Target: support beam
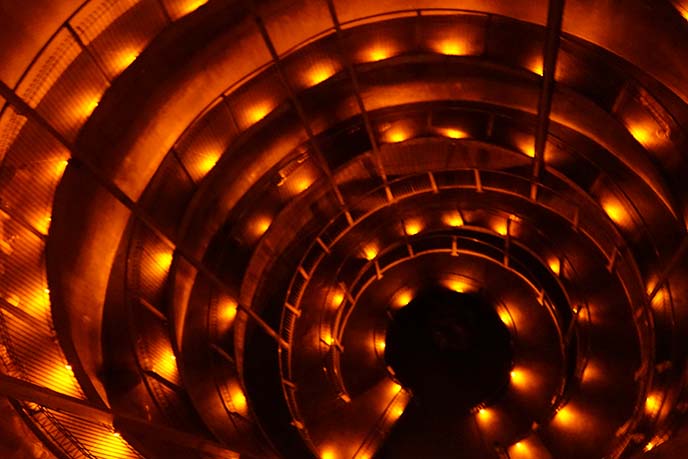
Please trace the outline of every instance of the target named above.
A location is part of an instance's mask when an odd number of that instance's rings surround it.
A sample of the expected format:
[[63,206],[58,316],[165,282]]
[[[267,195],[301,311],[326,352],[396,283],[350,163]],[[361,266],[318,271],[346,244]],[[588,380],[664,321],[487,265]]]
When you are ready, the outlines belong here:
[[550,0],[549,2],[545,44],[543,54],[543,69],[542,86],[538,103],[538,116],[534,143],[533,180],[538,181],[544,167],[544,152],[549,129],[551,106],[555,83],[555,73],[561,33],[565,0]]
[[352,82],[353,92],[366,129],[367,134],[371,145],[377,171],[386,188],[388,188],[388,181],[386,172],[382,163],[379,146],[366,108],[361,95],[360,86],[356,72],[352,63],[348,58],[343,49],[341,24],[337,15],[333,0],[326,0],[332,21],[335,28],[337,39],[337,45],[340,57],[346,68]]
[[683,239],[677,250],[673,252],[673,254],[669,261],[665,264],[665,268],[661,273],[649,295],[649,301],[651,302],[655,297],[667,281],[668,279],[681,262],[685,260],[686,255],[688,255],[688,234]]

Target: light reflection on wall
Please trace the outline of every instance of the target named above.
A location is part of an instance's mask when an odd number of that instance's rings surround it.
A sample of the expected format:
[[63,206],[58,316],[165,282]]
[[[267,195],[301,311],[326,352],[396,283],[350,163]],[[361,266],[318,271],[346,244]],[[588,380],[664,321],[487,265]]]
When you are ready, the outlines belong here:
[[470,137],[466,132],[457,128],[439,128],[439,133],[444,136],[453,139],[462,139]]
[[468,54],[468,49],[465,43],[457,39],[447,39],[432,43],[431,48],[435,51],[441,54],[453,56],[457,56],[464,55]]
[[408,289],[403,289],[395,294],[392,301],[392,305],[396,308],[400,308],[406,306],[412,301],[413,297],[413,292]]
[[189,14],[204,5],[209,1],[207,0],[188,0],[190,1],[183,2],[179,10],[180,15],[183,16]]
[[139,51],[130,49],[121,52],[114,60],[114,67],[117,73],[121,73],[133,63],[137,59],[139,55]]
[[361,58],[362,62],[375,62],[390,58],[397,52],[391,45],[387,44],[375,44],[363,52]]

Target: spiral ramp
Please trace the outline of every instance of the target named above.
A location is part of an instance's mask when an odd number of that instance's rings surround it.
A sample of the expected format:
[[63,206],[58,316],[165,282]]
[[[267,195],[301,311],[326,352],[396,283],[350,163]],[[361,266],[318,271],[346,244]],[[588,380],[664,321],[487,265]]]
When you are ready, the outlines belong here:
[[688,130],[688,2],[643,0],[426,0],[37,0],[17,2],[0,1],[0,456],[11,458],[405,459],[409,458],[522,459],[683,458],[687,449],[688,367]]

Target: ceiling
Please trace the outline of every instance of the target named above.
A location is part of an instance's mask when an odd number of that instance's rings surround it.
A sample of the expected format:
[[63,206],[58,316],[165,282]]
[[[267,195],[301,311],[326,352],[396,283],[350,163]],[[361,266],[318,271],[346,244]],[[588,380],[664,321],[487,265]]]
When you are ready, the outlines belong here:
[[462,457],[480,459],[680,458],[686,441],[688,297],[688,157],[685,153],[688,118],[688,5],[685,1],[619,0],[370,1],[364,0],[0,0],[0,432],[0,453],[9,458],[255,458],[385,459]]

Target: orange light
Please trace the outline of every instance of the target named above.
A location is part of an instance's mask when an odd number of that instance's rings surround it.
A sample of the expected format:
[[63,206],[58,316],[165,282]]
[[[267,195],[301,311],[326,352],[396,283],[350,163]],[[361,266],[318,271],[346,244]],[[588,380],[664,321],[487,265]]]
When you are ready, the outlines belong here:
[[543,65],[542,58],[538,56],[530,61],[527,66],[528,70],[540,76],[543,76],[544,71],[543,70]]
[[272,222],[268,217],[263,216],[256,219],[251,226],[252,228],[252,232],[254,236],[259,237],[263,235],[269,228]]
[[446,287],[453,291],[460,293],[464,293],[468,291],[470,287],[467,283],[461,280],[457,279],[449,279],[444,282],[445,287]]
[[602,375],[602,372],[598,365],[591,361],[588,361],[584,370],[582,376],[583,381],[587,383],[593,382],[601,379]]
[[509,311],[504,308],[500,308],[498,312],[499,317],[502,322],[507,326],[511,326],[513,324],[513,320],[509,312]]
[[525,373],[523,370],[515,368],[510,373],[510,377],[511,383],[515,386],[519,388],[523,388],[525,386],[527,378]]
[[83,103],[81,107],[81,114],[83,118],[88,118],[94,111],[98,107],[99,103],[99,97],[93,97]]
[[405,141],[411,137],[410,133],[405,129],[399,127],[391,129],[387,132],[385,137],[387,142],[392,143],[399,143]]
[[550,258],[552,259],[548,260],[548,265],[550,269],[554,274],[558,276],[560,274],[561,264],[560,260],[556,258]]
[[236,411],[240,413],[246,413],[247,407],[247,400],[242,390],[238,387],[233,387],[230,393],[232,403]]
[[378,248],[374,244],[370,244],[363,248],[363,253],[365,258],[370,261],[374,259],[377,256],[378,252]]
[[155,262],[158,266],[162,270],[166,272],[168,271],[172,263],[173,259],[173,254],[171,251],[167,251],[163,252],[161,251],[156,254],[154,258]]
[[220,306],[220,319],[227,324],[233,321],[237,313],[237,308],[238,306],[235,300],[228,300]]
[[572,424],[575,418],[573,411],[570,407],[566,406],[558,410],[554,418],[554,421],[564,426],[568,426]]
[[328,346],[332,346],[335,342],[334,338],[329,330],[322,330],[321,333],[320,337],[321,341],[325,343]]
[[393,301],[394,306],[399,308],[403,307],[407,305],[411,302],[412,298],[412,293],[408,290],[404,290],[396,294]]
[[684,19],[688,20],[688,8],[684,6],[678,5],[676,5],[677,8],[679,12]]
[[181,16],[187,15],[196,10],[207,3],[208,0],[192,0],[187,2],[182,6],[182,7],[180,12]]
[[330,61],[313,67],[307,74],[306,78],[308,86],[314,86],[328,79],[333,76],[336,72],[335,68],[331,65]]
[[464,55],[468,54],[467,49],[465,43],[461,42],[457,40],[445,40],[436,43],[432,45],[433,50],[441,54],[455,56]]
[[395,420],[399,418],[403,413],[405,409],[405,406],[399,403],[397,403],[390,409],[389,414],[390,421],[391,420]]
[[140,52],[133,50],[128,50],[121,53],[115,60],[115,66],[117,71],[120,72],[124,71],[127,68],[138,58]]
[[74,396],[79,394],[78,384],[77,383],[70,365],[56,365],[49,372],[48,378],[50,381],[50,386],[49,388],[61,393]]
[[331,303],[330,303],[333,308],[335,308],[339,307],[342,303],[344,299],[344,295],[345,294],[340,291],[338,291],[333,294],[331,299]]
[[661,405],[661,399],[657,394],[653,394],[648,396],[645,403],[645,410],[647,414],[652,415],[656,413],[659,409]]
[[535,151],[534,138],[530,136],[521,135],[517,135],[514,140],[515,140],[515,145],[519,151],[520,151],[525,155],[531,158],[535,158]]
[[378,339],[375,345],[379,353],[384,353],[386,346],[386,341],[383,339]]
[[247,109],[245,113],[247,119],[251,125],[256,123],[264,118],[269,114],[272,109],[271,105],[266,102],[259,104],[255,105]]
[[458,227],[464,224],[461,214],[457,211],[448,213],[443,216],[443,222],[447,225],[453,227]]
[[507,230],[507,226],[506,221],[499,221],[493,225],[493,230],[497,233],[502,236],[506,236],[508,231]]
[[55,171],[56,172],[58,176],[62,176],[68,164],[68,160],[61,160],[56,164]]
[[409,220],[406,222],[404,227],[405,231],[408,236],[412,236],[418,234],[422,229],[422,225],[420,220],[415,219],[413,220]]
[[337,457],[333,449],[329,448],[328,449],[324,449],[321,454],[321,459],[336,459]]
[[52,221],[51,215],[47,215],[38,221],[35,225],[37,230],[43,234],[47,235],[51,224],[51,219]]
[[201,175],[205,176],[217,163],[220,157],[220,154],[216,152],[207,152],[198,162],[196,168]]
[[396,395],[403,389],[403,387],[397,383],[393,381],[392,380],[390,391],[391,395],[395,396]]
[[612,198],[608,198],[602,202],[602,206],[604,210],[607,214],[611,220],[618,224],[623,226],[629,222],[629,217],[625,209],[619,202]]
[[531,450],[526,441],[522,440],[512,445],[509,452],[511,458],[516,459],[527,459],[532,457]]
[[632,124],[628,128],[629,133],[634,137],[637,142],[644,146],[650,146],[653,142],[654,138],[652,130],[642,125]]
[[487,422],[491,420],[493,416],[493,414],[489,409],[485,408],[480,408],[477,414],[479,420],[483,422]]
[[312,177],[308,176],[304,176],[297,179],[294,184],[294,190],[296,194],[298,194],[306,190],[312,185],[313,181]]
[[393,55],[393,51],[391,48],[381,45],[376,45],[367,50],[364,60],[366,61],[375,62],[383,60],[388,58]]
[[461,139],[469,137],[469,135],[465,132],[461,130],[453,128],[444,128],[440,130],[440,132],[443,136],[454,139]]
[[161,376],[173,382],[176,378],[177,370],[176,362],[176,358],[172,352],[170,351],[166,358],[160,357],[155,363],[153,370]]

